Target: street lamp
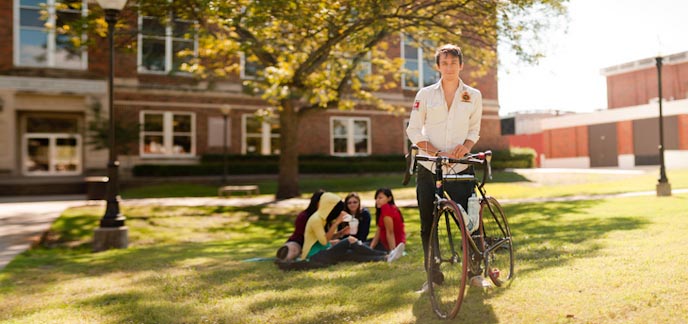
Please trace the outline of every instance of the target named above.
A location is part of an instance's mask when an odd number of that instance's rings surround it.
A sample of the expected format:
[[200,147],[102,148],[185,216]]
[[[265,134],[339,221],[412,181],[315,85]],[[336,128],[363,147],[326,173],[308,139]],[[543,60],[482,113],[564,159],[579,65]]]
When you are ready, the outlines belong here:
[[659,147],[660,169],[660,176],[657,183],[656,188],[656,192],[657,196],[671,196],[671,186],[666,175],[665,167],[664,152],[663,118],[662,99],[662,79],[661,75],[662,65],[663,58],[660,56],[655,57],[656,63],[658,79],[659,117],[659,130],[660,142]]
[[223,115],[224,120],[223,133],[223,169],[222,186],[226,185],[228,169],[227,171],[227,136],[228,120],[228,116],[231,110],[231,105],[223,105],[220,109]]
[[102,7],[105,12],[105,19],[108,25],[109,58],[108,87],[109,127],[109,145],[108,182],[106,200],[107,201],[105,213],[100,221],[100,227],[95,230],[93,251],[101,251],[113,248],[126,248],[128,244],[128,230],[125,225],[125,217],[121,214],[119,204],[120,198],[119,194],[118,171],[119,162],[117,160],[117,156],[115,144],[115,121],[113,99],[114,55],[114,29],[119,12],[124,8],[127,0],[97,0],[98,4]]

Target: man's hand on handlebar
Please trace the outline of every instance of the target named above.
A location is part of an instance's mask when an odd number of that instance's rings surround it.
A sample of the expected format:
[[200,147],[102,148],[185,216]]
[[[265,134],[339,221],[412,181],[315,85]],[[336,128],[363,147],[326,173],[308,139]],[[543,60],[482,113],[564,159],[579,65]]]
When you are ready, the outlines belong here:
[[452,155],[447,155],[447,157],[453,158],[457,158],[457,159],[462,157],[471,152],[470,151],[465,145],[459,144],[449,153]]

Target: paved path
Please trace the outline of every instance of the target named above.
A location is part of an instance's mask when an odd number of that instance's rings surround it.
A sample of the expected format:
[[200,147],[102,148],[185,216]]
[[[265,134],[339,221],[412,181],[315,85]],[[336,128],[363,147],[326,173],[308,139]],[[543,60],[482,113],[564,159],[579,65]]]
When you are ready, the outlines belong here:
[[[93,202],[88,202],[82,194],[74,196],[4,197],[0,198],[0,271],[18,254],[28,249],[32,243],[37,242],[41,234],[47,230],[57,217],[67,208],[91,204],[103,204],[103,201]],[[250,198],[215,198],[211,197],[191,198],[128,199],[121,203],[126,206],[152,205],[169,206],[244,206],[263,205],[267,206],[305,208],[308,203],[308,199],[297,198],[279,201],[274,201],[270,195]],[[655,191],[626,193],[606,195],[576,196],[548,198],[516,199],[504,199],[500,200],[503,204],[526,203],[533,203],[551,201],[571,201],[608,198],[615,197],[626,197],[656,195]],[[416,199],[396,200],[397,205],[401,207],[417,207]],[[673,189],[672,194],[679,194],[688,193],[688,189]],[[374,200],[363,200],[363,206],[374,206]]]

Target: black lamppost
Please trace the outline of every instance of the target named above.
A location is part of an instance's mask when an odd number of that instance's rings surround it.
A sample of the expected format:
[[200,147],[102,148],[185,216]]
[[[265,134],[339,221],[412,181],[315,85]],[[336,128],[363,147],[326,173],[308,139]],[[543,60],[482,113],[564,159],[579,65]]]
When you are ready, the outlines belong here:
[[223,128],[223,169],[222,186],[225,186],[227,182],[227,172],[228,174],[227,165],[227,142],[228,120],[228,116],[231,110],[231,106],[227,105],[222,105],[221,110],[224,119]]
[[109,129],[109,146],[108,181],[106,199],[107,203],[105,213],[100,221],[100,226],[95,232],[93,251],[100,251],[112,248],[126,248],[128,244],[128,231],[125,225],[125,217],[121,214],[119,204],[120,198],[119,194],[118,171],[119,162],[117,160],[117,155],[115,143],[115,121],[113,99],[114,55],[114,29],[119,12],[124,8],[127,0],[97,0],[98,4],[105,10],[105,19],[108,25],[109,58],[108,87]]
[[659,146],[660,170],[660,176],[657,183],[656,188],[656,192],[657,196],[671,196],[671,186],[666,175],[665,167],[664,152],[664,139],[663,124],[662,93],[662,79],[661,74],[663,57],[657,55],[656,59],[656,63],[658,79],[659,117],[659,136],[660,141]]

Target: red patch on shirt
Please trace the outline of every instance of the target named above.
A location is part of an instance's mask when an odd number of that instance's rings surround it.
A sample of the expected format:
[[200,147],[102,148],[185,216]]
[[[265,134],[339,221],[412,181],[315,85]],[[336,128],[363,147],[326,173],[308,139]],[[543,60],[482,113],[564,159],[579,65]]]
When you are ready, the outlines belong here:
[[413,110],[418,110],[420,105],[420,101],[418,100],[417,99],[414,103],[413,108]]

